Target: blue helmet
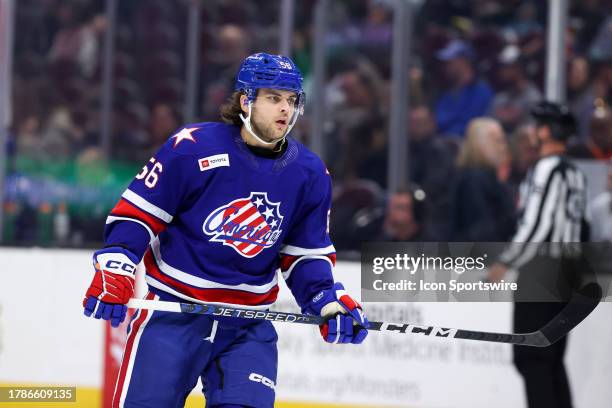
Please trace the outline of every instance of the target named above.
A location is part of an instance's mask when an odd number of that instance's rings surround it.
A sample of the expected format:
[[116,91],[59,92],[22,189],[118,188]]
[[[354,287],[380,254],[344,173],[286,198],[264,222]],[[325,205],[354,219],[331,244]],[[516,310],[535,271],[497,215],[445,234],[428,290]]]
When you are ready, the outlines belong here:
[[242,64],[236,76],[235,91],[244,91],[249,101],[254,101],[257,89],[266,88],[293,91],[298,95],[298,100],[302,105],[304,101],[304,94],[302,85],[303,79],[301,73],[295,64],[290,58],[279,55],[273,55],[265,53],[256,53],[246,58]]

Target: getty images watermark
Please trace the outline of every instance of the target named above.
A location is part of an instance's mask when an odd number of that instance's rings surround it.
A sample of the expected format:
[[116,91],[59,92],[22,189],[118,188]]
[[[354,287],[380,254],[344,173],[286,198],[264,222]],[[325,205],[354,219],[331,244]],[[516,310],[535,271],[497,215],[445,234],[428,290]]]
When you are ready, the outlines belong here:
[[384,256],[374,257],[372,261],[372,272],[376,275],[380,275],[390,271],[399,271],[412,277],[420,270],[425,275],[431,275],[432,272],[443,271],[456,274],[457,278],[446,281],[429,281],[423,278],[415,279],[404,279],[388,282],[381,276],[373,281],[373,289],[379,291],[432,291],[447,290],[458,293],[477,290],[498,291],[516,291],[518,286],[515,282],[507,282],[503,279],[498,282],[489,282],[482,280],[472,281],[461,281],[459,277],[467,271],[481,273],[486,271],[485,262],[488,256],[487,254],[477,257],[425,256],[424,252],[417,256],[412,256],[405,253],[401,254],[397,253],[393,256]]
[[[605,245],[585,247],[581,244],[567,244],[469,243],[443,243],[367,243],[362,246],[362,300],[367,302],[446,301],[520,301],[541,302],[566,300],[577,287],[587,281],[602,280],[600,276],[610,269],[610,247]],[[497,263],[507,262],[508,258],[512,260],[509,270],[503,277],[493,280],[489,278],[489,268]],[[607,287],[604,277],[602,286]]]

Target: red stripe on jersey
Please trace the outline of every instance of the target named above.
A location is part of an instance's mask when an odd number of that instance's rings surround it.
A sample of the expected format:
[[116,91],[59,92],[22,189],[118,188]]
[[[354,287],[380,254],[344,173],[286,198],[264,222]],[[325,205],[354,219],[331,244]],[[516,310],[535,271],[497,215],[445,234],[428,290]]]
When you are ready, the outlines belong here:
[[249,208],[247,208],[244,212],[239,215],[228,221],[235,224],[239,224],[243,221],[250,217],[257,212],[257,210],[254,205]]
[[326,257],[328,257],[330,260],[333,266],[337,265],[336,264],[336,253],[331,253],[333,254],[327,254]]
[[286,271],[294,264],[296,260],[300,258],[302,256],[281,255],[280,260],[280,268],[282,272]]
[[[239,250],[244,253],[242,250],[253,244],[257,242],[257,237],[261,237],[270,230],[270,228],[263,219],[263,217],[259,217],[259,218],[253,221],[250,225],[256,228],[263,224],[264,226],[261,230],[257,231],[256,236],[252,236],[248,238],[253,242],[233,242],[234,246],[235,244]],[[257,245],[257,246],[249,251],[246,255],[251,255],[258,252],[262,250],[261,245]],[[246,235],[246,232],[243,234],[241,235]]]
[[[304,255],[300,255],[296,256],[281,254],[280,263],[280,268],[282,272],[286,271],[294,264],[304,257]],[[316,256],[324,256],[329,259],[334,267],[336,263],[336,253],[321,255]]]
[[[126,343],[124,354],[121,365],[113,399],[112,406],[114,408],[119,408],[121,396],[126,380],[126,374],[130,361],[130,357],[133,350],[135,338],[142,324],[147,318],[148,314],[153,312],[146,309],[141,309],[140,314],[133,324]],[[156,296],[150,291],[144,299],[151,300]]]
[[223,218],[229,217],[237,213],[246,205],[251,203],[251,201],[247,199],[239,201],[233,203],[232,202],[230,206],[226,207],[228,208],[224,211]]
[[144,261],[147,274],[177,291],[181,293],[204,302],[211,302],[228,303],[241,305],[252,306],[271,304],[275,302],[278,294],[279,288],[277,284],[267,292],[261,294],[248,292],[240,290],[224,289],[211,289],[195,288],[162,273],[154,259],[152,252],[148,250],[144,257]]
[[143,222],[149,226],[155,235],[157,235],[163,231],[166,227],[166,223],[144,211],[128,201],[122,198],[111,211],[111,215],[118,216],[124,216],[137,219]]
[[[257,245],[246,253],[247,256],[252,256],[260,252],[264,249],[261,245]],[[270,229],[271,228],[267,227],[263,230],[268,231],[270,231]]]

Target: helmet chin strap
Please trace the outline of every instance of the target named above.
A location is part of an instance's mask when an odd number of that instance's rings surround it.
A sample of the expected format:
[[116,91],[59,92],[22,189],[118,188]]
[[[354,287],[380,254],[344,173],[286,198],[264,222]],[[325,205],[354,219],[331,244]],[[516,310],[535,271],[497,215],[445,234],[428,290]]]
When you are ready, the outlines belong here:
[[239,115],[244,125],[247,130],[259,143],[269,146],[276,145],[280,141],[286,138],[287,131],[281,139],[275,141],[269,142],[265,141],[256,134],[252,128],[251,120],[252,114],[252,102],[248,102],[248,115],[246,119],[242,113]]
[[252,102],[248,102],[248,116],[246,117],[241,113],[239,115],[245,127],[249,133],[251,135],[260,143],[267,146],[277,145],[279,142],[283,143],[287,136],[295,124],[297,120],[298,114],[294,113],[290,123],[282,138],[271,142],[267,142],[257,135],[252,128],[251,120],[252,114]]

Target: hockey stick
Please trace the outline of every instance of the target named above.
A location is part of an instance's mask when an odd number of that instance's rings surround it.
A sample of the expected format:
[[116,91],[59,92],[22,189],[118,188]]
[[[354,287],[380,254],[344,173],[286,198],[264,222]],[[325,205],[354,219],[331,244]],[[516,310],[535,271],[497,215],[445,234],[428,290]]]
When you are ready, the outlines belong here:
[[[575,294],[561,312],[542,328],[535,332],[519,334],[510,334],[416,325],[407,323],[370,322],[369,331],[387,331],[405,334],[418,334],[434,337],[463,339],[539,347],[545,347],[554,343],[566,335],[595,309],[602,297],[601,287],[595,283],[590,283]],[[317,325],[321,325],[326,321],[324,317],[299,314],[238,308],[208,304],[196,304],[136,299],[130,299],[127,307],[169,312],[189,313],[260,320]]]

